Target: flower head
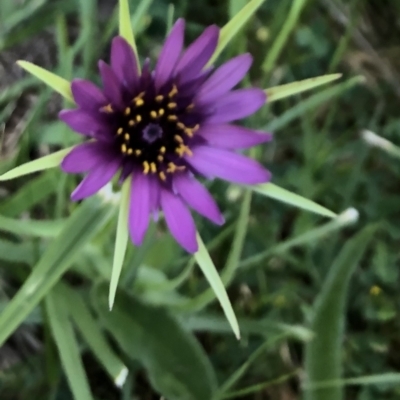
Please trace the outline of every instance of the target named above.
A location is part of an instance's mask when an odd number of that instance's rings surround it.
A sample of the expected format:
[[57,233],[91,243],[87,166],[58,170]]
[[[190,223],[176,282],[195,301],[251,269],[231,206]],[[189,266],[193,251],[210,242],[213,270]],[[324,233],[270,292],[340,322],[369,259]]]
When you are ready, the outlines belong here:
[[218,45],[219,29],[215,26],[209,27],[183,52],[184,20],[180,19],[175,24],[162,49],[154,70],[150,70],[149,61],[145,61],[141,74],[138,69],[135,55],[130,45],[121,37],[114,38],[111,49],[111,67],[100,60],[99,68],[103,86],[102,90],[89,81],[77,79],[72,82],[71,89],[78,108],[73,110],[62,110],[60,118],[77,132],[91,139],[73,149],[62,162],[62,169],[69,173],[88,173],[72,194],[72,200],[79,200],[94,194],[114,177],[117,171],[121,171],[121,180],[132,179],[128,225],[132,240],[137,245],[141,244],[149,223],[150,216],[162,210],[169,229],[177,241],[189,252],[195,252],[197,248],[195,225],[188,206],[217,224],[223,224],[223,218],[215,202],[207,190],[196,180],[195,176],[216,177],[240,184],[256,184],[270,180],[270,173],[255,161],[233,151],[256,145],[271,139],[270,135],[230,124],[257,111],[266,101],[264,90],[255,88],[232,90],[242,79],[250,67],[252,59],[248,53],[232,59],[215,70],[206,66]]

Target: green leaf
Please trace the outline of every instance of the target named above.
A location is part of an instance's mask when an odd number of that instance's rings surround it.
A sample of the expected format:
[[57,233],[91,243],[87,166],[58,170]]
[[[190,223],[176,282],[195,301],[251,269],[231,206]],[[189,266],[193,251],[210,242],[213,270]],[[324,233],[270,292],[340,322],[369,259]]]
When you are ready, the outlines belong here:
[[268,52],[262,67],[265,73],[270,73],[278,58],[288,39],[291,32],[293,31],[297,24],[298,19],[303,9],[307,2],[306,0],[296,0],[291,3],[292,5],[290,10],[284,21],[284,23],[272,45],[268,50]]
[[340,78],[343,75],[339,73],[337,74],[332,74],[320,76],[286,84],[266,89],[267,99],[268,103],[270,103],[299,93],[313,89],[317,87],[328,83]]
[[71,91],[70,82],[51,72],[32,63],[25,61],[20,60],[17,63],[19,66],[39,79],[60,94],[66,99],[72,102],[74,102],[73,96]]
[[67,307],[68,300],[59,292],[57,288],[49,293],[46,297],[46,309],[50,326],[60,357],[62,365],[69,383],[70,388],[75,400],[93,400],[89,385],[80,356],[78,344],[71,324],[69,318]]
[[109,313],[107,297],[108,291],[106,285],[101,285],[93,293],[93,297],[104,326],[108,330],[125,354],[131,358],[139,361],[145,368],[153,387],[167,399],[190,399],[197,400],[212,399],[216,388],[216,380],[213,368],[204,351],[194,337],[184,329],[166,309],[150,306],[141,302],[121,289],[116,299],[113,311]]
[[131,184],[131,179],[127,178],[123,184],[121,191],[121,201],[119,210],[118,223],[117,228],[112,271],[109,292],[109,308],[112,309],[115,297],[119,279],[123,265],[129,236],[128,229],[128,224],[129,204]]
[[247,187],[256,192],[279,201],[283,202],[314,213],[333,218],[337,216],[335,213],[324,207],[310,200],[289,191],[271,183],[256,185]]
[[249,20],[265,0],[252,0],[246,5],[220,30],[220,34],[218,44],[216,49],[213,55],[207,65],[212,65],[217,58],[229,43],[234,37],[243,27]]
[[136,56],[138,63],[138,54],[131,23],[131,19],[128,0],[119,0],[119,35],[123,37],[131,46]]
[[51,238],[57,236],[61,230],[65,221],[66,220],[54,220],[50,221],[32,220],[19,220],[5,217],[0,215],[0,230],[7,232],[13,233],[19,235],[26,235],[42,237]]
[[46,250],[39,261],[33,269],[30,275],[21,288],[0,315],[0,346],[4,342],[24,320],[29,314],[69,268],[75,260],[84,246],[105,224],[110,219],[114,212],[114,208],[108,204],[104,203],[99,196],[88,199],[80,205],[66,223],[62,231],[55,240],[48,245]]
[[[305,356],[305,364],[307,380],[307,384],[317,384],[322,381],[340,379],[342,371],[342,360],[341,353],[346,311],[346,301],[350,279],[357,267],[376,229],[376,226],[368,226],[347,242],[335,260],[329,272],[314,306],[311,328],[316,338],[306,345]],[[339,386],[326,389],[314,390],[306,390],[305,395],[305,400],[342,400],[344,394]]]
[[389,372],[375,375],[369,375],[365,376],[334,380],[324,381],[313,384],[309,383],[304,384],[304,389],[316,389],[345,386],[356,385],[378,385],[382,384],[384,385],[393,384],[400,385],[400,373],[393,373]]
[[64,158],[72,149],[72,147],[70,148],[64,149],[54,153],[48,155],[27,163],[21,165],[11,170],[0,176],[0,181],[4,181],[13,179],[21,176],[59,166]]
[[127,368],[117,356],[110,346],[101,330],[100,324],[95,320],[88,307],[77,292],[65,285],[59,285],[64,297],[64,301],[68,308],[72,319],[81,333],[88,346],[117,386],[121,388],[124,383],[128,372]]
[[220,278],[217,270],[201,238],[197,232],[197,241],[199,246],[199,250],[194,254],[194,256],[199,266],[209,283],[219,301],[229,323],[237,339],[240,339],[240,332],[238,323],[236,317],[229,299],[224,286]]

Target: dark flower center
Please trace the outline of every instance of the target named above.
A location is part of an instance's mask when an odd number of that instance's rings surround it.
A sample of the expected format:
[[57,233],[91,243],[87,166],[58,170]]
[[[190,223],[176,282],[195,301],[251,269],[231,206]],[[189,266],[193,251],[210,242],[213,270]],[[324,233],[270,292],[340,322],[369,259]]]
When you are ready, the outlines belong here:
[[153,87],[146,91],[141,92],[131,100],[123,112],[114,112],[111,105],[104,107],[102,110],[114,118],[117,126],[116,131],[115,142],[124,158],[125,165],[140,168],[144,174],[156,174],[162,182],[169,181],[170,176],[177,171],[184,170],[188,167],[184,157],[193,155],[190,148],[193,143],[201,139],[194,136],[203,117],[195,110],[195,105],[191,103],[191,98],[179,96],[177,85],[171,84],[169,89],[157,94]]

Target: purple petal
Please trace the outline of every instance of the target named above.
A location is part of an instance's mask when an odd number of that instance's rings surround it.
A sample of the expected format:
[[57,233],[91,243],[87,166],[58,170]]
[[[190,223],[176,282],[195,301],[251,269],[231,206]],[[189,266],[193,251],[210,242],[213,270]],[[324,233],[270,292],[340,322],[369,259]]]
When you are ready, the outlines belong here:
[[198,251],[198,246],[196,238],[196,228],[192,217],[189,211],[180,198],[176,195],[165,189],[162,189],[161,194],[161,205],[164,212],[166,222],[170,231],[179,244],[186,250],[191,253]]
[[186,158],[187,162],[200,173],[208,177],[213,176],[235,183],[244,184],[256,184],[268,182],[272,175],[260,164],[254,160],[233,152],[206,146],[198,146],[193,149],[193,155]]
[[187,204],[197,212],[219,225],[224,224],[224,219],[216,203],[206,188],[195,179],[187,174],[179,174],[174,177],[174,184],[179,194]]
[[100,60],[98,65],[102,80],[104,93],[113,106],[121,110],[124,106],[122,95],[121,85],[116,75],[109,65],[104,62],[105,61]]
[[208,80],[204,83],[195,100],[195,103],[199,103],[203,104],[213,100],[229,91],[241,81],[248,71],[252,63],[252,56],[249,54],[243,54],[232,59],[224,64],[216,70]]
[[73,130],[78,133],[82,134],[86,136],[95,137],[107,134],[109,130],[107,123],[101,118],[96,118],[95,115],[81,109],[74,109],[72,110],[62,110],[59,114],[59,118],[69,126]]
[[201,126],[203,127],[196,133],[205,139],[206,139],[209,145],[221,148],[230,149],[242,149],[252,147],[262,143],[267,142],[272,140],[272,135],[268,133],[263,133],[259,132],[239,126],[226,124],[218,124],[216,125]]
[[181,79],[180,82],[183,83],[195,77],[203,68],[207,63],[215,51],[218,43],[219,33],[219,28],[215,24],[205,29],[203,33],[189,46],[182,56],[177,65],[176,70],[176,74],[179,74]]
[[160,89],[170,78],[172,73],[173,72],[179,57],[182,51],[183,46],[185,23],[184,19],[178,19],[167,38],[159,56],[155,69],[155,83],[156,89]]
[[223,123],[238,120],[248,116],[252,114],[265,104],[266,100],[266,95],[263,90],[255,88],[251,88],[249,89],[241,89],[230,92],[221,98],[216,102],[211,114],[207,119],[207,123]]
[[87,142],[77,146],[73,148],[63,160],[61,164],[62,170],[68,173],[77,173],[86,172],[94,168],[98,165],[103,164],[105,160],[108,161],[112,159],[112,154],[110,154],[109,146],[100,142]]
[[74,99],[78,106],[82,108],[90,111],[97,110],[101,107],[107,105],[107,100],[103,93],[96,85],[89,81],[82,79],[74,79],[71,84],[71,88]]
[[113,177],[117,171],[120,165],[118,159],[116,159],[110,162],[104,162],[98,165],[92,170],[87,175],[73,192],[71,198],[74,202],[90,196],[96,193],[110,181]]
[[148,227],[151,209],[150,194],[150,178],[140,172],[133,173],[131,192],[129,216],[129,229],[132,240],[135,245],[140,245],[142,242]]
[[129,44],[124,38],[118,36],[113,39],[111,49],[111,67],[121,84],[125,85],[130,91],[134,90],[138,83],[139,76],[138,71],[138,66],[136,56],[132,48]]

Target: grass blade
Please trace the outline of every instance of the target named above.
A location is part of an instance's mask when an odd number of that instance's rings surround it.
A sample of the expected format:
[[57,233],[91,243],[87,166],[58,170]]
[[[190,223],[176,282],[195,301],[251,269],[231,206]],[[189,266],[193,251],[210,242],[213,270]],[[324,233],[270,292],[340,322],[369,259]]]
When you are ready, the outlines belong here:
[[122,387],[128,374],[128,370],[121,360],[119,359],[111,348],[101,330],[100,326],[79,294],[65,285],[60,286],[60,290],[62,290],[65,299],[69,299],[66,302],[68,308],[72,319],[81,333],[88,346],[117,386]]
[[71,148],[67,148],[40,158],[30,162],[21,165],[11,170],[0,176],[0,181],[4,181],[14,179],[18,177],[40,171],[59,166],[62,161],[67,154],[73,149]]
[[51,220],[47,221],[37,220],[21,220],[5,217],[0,215],[0,230],[18,235],[25,235],[42,237],[47,238],[51,238],[57,236],[61,230],[65,221],[66,220]]
[[332,74],[315,77],[303,80],[282,85],[266,89],[267,99],[268,103],[270,103],[299,93],[313,89],[317,87],[328,83],[340,78],[343,75],[339,73],[337,74]]
[[218,45],[213,55],[208,63],[209,66],[214,63],[217,58],[229,43],[241,29],[249,20],[265,0],[252,0],[242,8],[225,26],[221,28],[219,40]]
[[[346,300],[350,279],[357,267],[376,229],[376,226],[368,226],[346,243],[334,262],[325,281],[314,306],[314,311],[311,324],[311,328],[315,334],[315,339],[306,345],[305,356],[305,364],[307,380],[307,384],[314,384],[322,381],[340,379],[342,370],[341,350],[344,327],[344,320],[346,313]],[[332,387],[327,389],[305,390],[305,400],[343,400],[342,387]]]
[[112,309],[115,297],[119,279],[123,265],[125,255],[127,247],[129,234],[128,231],[128,222],[129,204],[131,183],[131,179],[127,178],[123,184],[121,191],[121,201],[119,210],[118,223],[117,228],[112,271],[109,292],[109,308]]
[[240,339],[240,335],[239,326],[233,309],[227,294],[224,286],[220,278],[217,270],[201,238],[199,234],[197,234],[197,241],[199,246],[199,250],[195,254],[194,256],[199,266],[209,283],[219,301],[229,323],[237,339]]
[[59,76],[51,72],[32,63],[25,61],[20,60],[17,63],[19,66],[39,79],[60,94],[66,99],[72,102],[74,102],[73,96],[71,91],[70,82]]
[[68,303],[69,299],[64,297],[58,290],[54,290],[46,296],[46,309],[51,330],[58,350],[62,365],[69,383],[70,388],[75,400],[93,400],[88,381],[84,369],[80,355],[78,344],[71,324],[66,306]]
[[50,244],[37,264],[18,292],[8,304],[0,315],[0,345],[2,345],[5,341],[24,320],[67,270],[85,245],[105,224],[110,219],[113,214],[114,208],[102,201],[98,195],[82,203],[68,220],[59,236]]
[[335,213],[324,207],[310,200],[289,191],[271,183],[264,184],[251,186],[247,187],[256,192],[279,201],[289,204],[308,211],[328,217],[333,218],[337,216]]
[[297,0],[292,2],[292,5],[288,15],[278,35],[274,41],[271,47],[268,51],[268,53],[262,66],[263,71],[268,74],[274,66],[284,46],[287,41],[290,34],[296,26],[299,17],[304,7],[307,2],[306,0]]

